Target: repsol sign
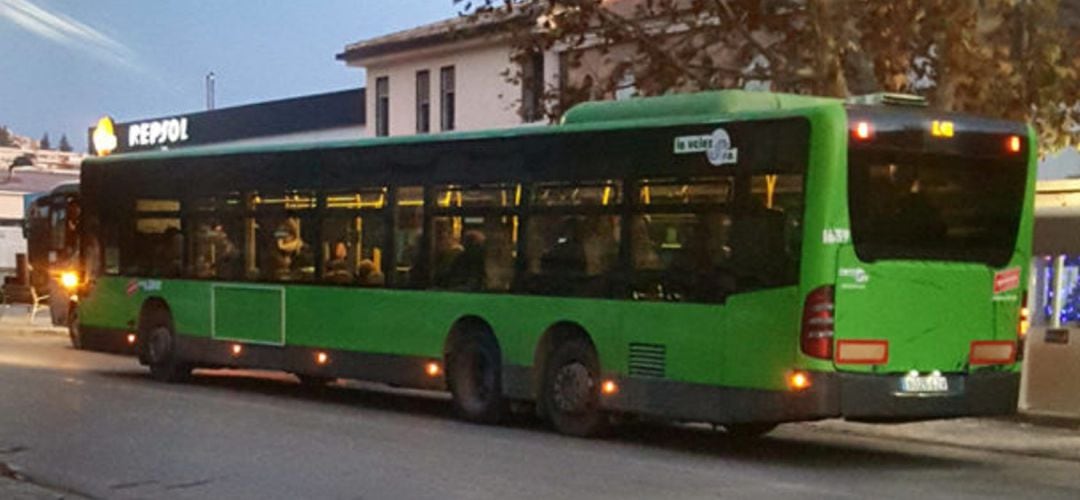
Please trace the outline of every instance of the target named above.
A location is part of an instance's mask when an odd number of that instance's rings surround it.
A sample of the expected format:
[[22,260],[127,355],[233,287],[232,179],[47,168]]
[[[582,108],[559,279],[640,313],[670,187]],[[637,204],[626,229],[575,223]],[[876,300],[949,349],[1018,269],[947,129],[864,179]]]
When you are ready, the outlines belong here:
[[164,146],[183,143],[189,140],[188,129],[188,119],[183,117],[136,123],[128,126],[128,144],[129,148]]

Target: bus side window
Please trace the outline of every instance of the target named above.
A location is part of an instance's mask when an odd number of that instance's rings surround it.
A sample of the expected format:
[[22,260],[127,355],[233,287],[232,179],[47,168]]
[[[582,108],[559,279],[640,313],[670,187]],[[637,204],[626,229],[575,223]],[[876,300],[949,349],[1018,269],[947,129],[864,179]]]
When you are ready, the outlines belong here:
[[312,192],[288,191],[282,194],[274,193],[266,194],[254,193],[249,196],[249,204],[255,215],[253,223],[248,223],[248,240],[251,245],[247,257],[248,279],[268,281],[313,281],[315,277],[315,249],[312,244],[316,226],[315,217],[316,198]]
[[635,300],[656,300],[719,303],[736,290],[731,263],[730,237],[732,222],[730,213],[733,181],[730,177],[687,180],[643,180],[639,186],[636,213],[630,223],[630,257],[633,273],[630,283],[631,298]]
[[383,270],[383,251],[386,240],[385,207],[387,200],[386,187],[349,193],[327,195],[325,216],[322,227],[322,281],[339,284],[354,284],[370,287],[380,287],[386,285]]
[[130,241],[132,252],[123,254],[125,272],[154,277],[178,277],[182,274],[183,238],[181,231],[180,204],[179,200],[159,199],[138,199],[135,203],[134,233]]
[[732,260],[740,290],[747,290],[797,284],[798,265],[801,249],[803,198],[802,174],[768,174],[752,176],[750,196],[737,212],[733,226]]
[[621,201],[621,186],[615,181],[605,181],[587,185],[553,184],[535,186],[533,193],[533,204],[528,223],[525,288],[528,292],[547,295],[602,297],[611,296],[613,291],[613,275],[618,266],[620,242],[621,238],[619,208]]
[[433,286],[456,290],[508,292],[514,279],[518,222],[516,212],[521,200],[521,185],[495,184],[469,187],[451,185],[435,188],[433,210],[440,214],[432,219],[432,243]]
[[397,187],[394,217],[394,235],[393,286],[400,288],[416,288],[425,286],[428,280],[427,273],[428,268],[422,260],[422,239],[424,219],[424,203],[423,188],[419,186]]

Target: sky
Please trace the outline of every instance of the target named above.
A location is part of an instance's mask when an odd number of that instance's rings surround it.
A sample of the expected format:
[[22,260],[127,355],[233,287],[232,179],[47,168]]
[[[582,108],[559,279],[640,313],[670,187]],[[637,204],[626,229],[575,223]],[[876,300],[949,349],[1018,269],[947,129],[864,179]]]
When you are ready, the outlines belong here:
[[0,0],[0,123],[20,135],[38,139],[47,131],[54,146],[65,133],[77,151],[86,151],[87,129],[106,114],[121,122],[205,110],[205,76],[212,71],[216,77],[216,104],[218,108],[363,86],[363,72],[334,59],[350,43],[454,16],[459,12],[451,0],[35,0]]

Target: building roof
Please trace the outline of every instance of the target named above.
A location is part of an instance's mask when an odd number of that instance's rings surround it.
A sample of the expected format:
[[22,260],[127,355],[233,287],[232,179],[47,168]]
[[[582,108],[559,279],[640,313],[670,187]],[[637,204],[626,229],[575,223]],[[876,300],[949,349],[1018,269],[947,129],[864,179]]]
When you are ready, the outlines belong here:
[[517,10],[511,13],[501,10],[491,12],[475,16],[461,16],[349,44],[342,53],[335,55],[336,59],[348,62],[409,50],[433,46],[452,41],[475,37],[494,33],[510,22],[524,22],[530,17],[525,11]]

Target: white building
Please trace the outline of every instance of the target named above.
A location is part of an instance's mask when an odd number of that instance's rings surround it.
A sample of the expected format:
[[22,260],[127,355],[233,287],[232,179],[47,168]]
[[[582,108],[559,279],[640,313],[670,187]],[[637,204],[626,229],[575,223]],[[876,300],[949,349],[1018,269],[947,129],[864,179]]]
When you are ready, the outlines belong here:
[[[506,23],[523,23],[523,29],[530,29],[530,21],[506,16],[483,19],[457,18],[350,44],[336,57],[351,67],[366,69],[368,124],[366,136],[404,135],[508,127],[544,121],[542,100],[544,91],[558,88],[558,58],[553,52],[539,53],[520,64],[511,62],[512,49],[505,33]],[[522,75],[524,84],[511,82],[506,76]]]

